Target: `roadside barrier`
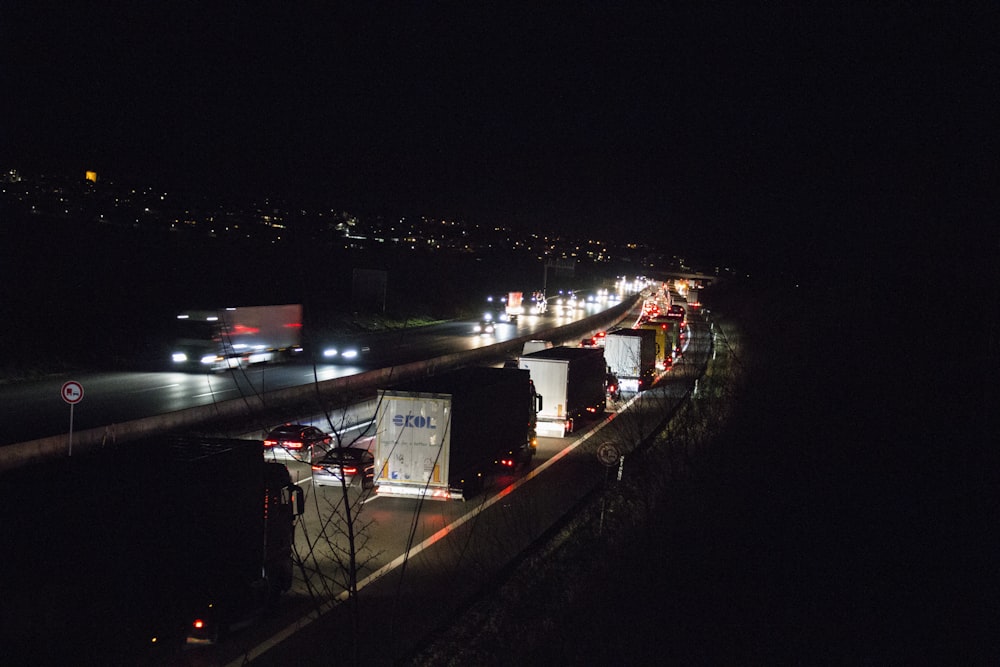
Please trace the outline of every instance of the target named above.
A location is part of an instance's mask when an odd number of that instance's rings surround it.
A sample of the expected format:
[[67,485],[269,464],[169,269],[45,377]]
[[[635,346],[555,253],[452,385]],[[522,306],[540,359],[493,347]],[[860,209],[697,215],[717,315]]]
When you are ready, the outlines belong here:
[[[72,432],[72,445],[75,453],[80,454],[162,433],[196,430],[214,422],[244,419],[251,420],[260,412],[278,410],[312,401],[321,412],[324,405],[338,404],[338,397],[374,395],[378,389],[444,372],[460,367],[493,362],[500,359],[519,355],[525,341],[543,338],[561,344],[610,327],[622,321],[640,297],[636,295],[612,308],[585,319],[520,338],[450,355],[372,370],[350,376],[278,390],[261,395],[248,395],[235,399],[164,414]],[[67,456],[69,434],[66,433],[0,447],[0,472]]]

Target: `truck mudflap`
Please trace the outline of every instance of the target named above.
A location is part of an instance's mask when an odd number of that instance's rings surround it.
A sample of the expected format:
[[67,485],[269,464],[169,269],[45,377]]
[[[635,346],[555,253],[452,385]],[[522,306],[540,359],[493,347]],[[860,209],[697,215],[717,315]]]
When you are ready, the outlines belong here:
[[399,484],[395,484],[390,481],[381,481],[376,484],[375,489],[377,495],[391,497],[422,498],[445,501],[450,500],[465,500],[465,496],[461,489],[434,486]]
[[436,485],[401,483],[390,480],[383,480],[376,483],[375,490],[378,495],[392,497],[424,498],[432,500],[460,500],[465,501],[485,490],[488,473],[481,471],[470,476],[457,485],[453,484],[445,485],[440,484]]
[[550,437],[564,437],[573,430],[572,419],[567,420],[563,419],[557,420],[540,420],[537,422],[536,429],[538,435]]

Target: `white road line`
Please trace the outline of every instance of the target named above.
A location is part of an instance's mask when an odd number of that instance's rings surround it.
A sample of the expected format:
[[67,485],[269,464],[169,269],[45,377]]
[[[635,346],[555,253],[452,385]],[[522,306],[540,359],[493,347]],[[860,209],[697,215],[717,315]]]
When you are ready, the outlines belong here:
[[[400,566],[409,558],[428,548],[505,497],[530,480],[535,478],[556,462],[596,435],[617,416],[613,413],[594,428],[541,465],[531,471],[524,477],[520,478],[471,511],[445,526],[416,546],[405,552],[370,575],[358,581],[357,587],[358,591]],[[349,593],[345,590],[337,596],[334,601],[325,603],[273,635],[256,646],[249,649],[238,658],[227,664],[226,667],[242,667],[335,608],[337,603],[347,600]]]
[[216,396],[220,394],[225,393],[237,391],[237,388],[230,388],[226,389],[222,389],[215,391],[199,394],[192,396],[195,398],[207,397]]
[[180,386],[179,383],[169,384],[160,386],[143,388],[139,389],[130,390],[130,393],[139,393],[169,388]]

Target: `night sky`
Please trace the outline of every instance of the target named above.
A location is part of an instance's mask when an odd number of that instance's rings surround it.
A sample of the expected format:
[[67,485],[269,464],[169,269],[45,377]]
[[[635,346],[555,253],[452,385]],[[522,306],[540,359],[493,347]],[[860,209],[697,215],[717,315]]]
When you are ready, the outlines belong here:
[[422,214],[608,237],[667,240],[678,252],[809,265],[894,238],[897,227],[917,224],[906,216],[928,216],[925,193],[941,180],[940,165],[989,155],[978,134],[988,127],[980,92],[991,68],[979,49],[991,41],[989,5],[952,11],[902,5],[768,3],[765,7],[637,2],[624,8],[598,3],[358,3],[319,11],[277,3],[42,3],[6,8],[0,26],[3,83],[0,163],[23,169],[95,170],[110,178],[223,193],[268,193],[355,212]]

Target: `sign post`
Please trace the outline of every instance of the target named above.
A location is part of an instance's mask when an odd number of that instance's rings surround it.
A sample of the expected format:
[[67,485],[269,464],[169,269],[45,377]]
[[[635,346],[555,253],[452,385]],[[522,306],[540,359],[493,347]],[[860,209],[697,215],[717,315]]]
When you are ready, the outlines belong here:
[[74,406],[82,400],[84,394],[82,385],[78,382],[74,381],[67,381],[62,386],[61,391],[61,395],[64,401],[70,405],[70,418],[69,433],[68,456],[72,456],[72,446],[73,426]]
[[624,456],[620,454],[618,447],[609,443],[603,443],[598,448],[597,457],[601,464],[605,466],[606,470],[604,488],[602,495],[602,499],[599,526],[599,534],[603,534],[603,527],[606,499],[608,474],[615,463],[619,463],[618,479],[620,482],[621,476],[621,469],[623,465]]

